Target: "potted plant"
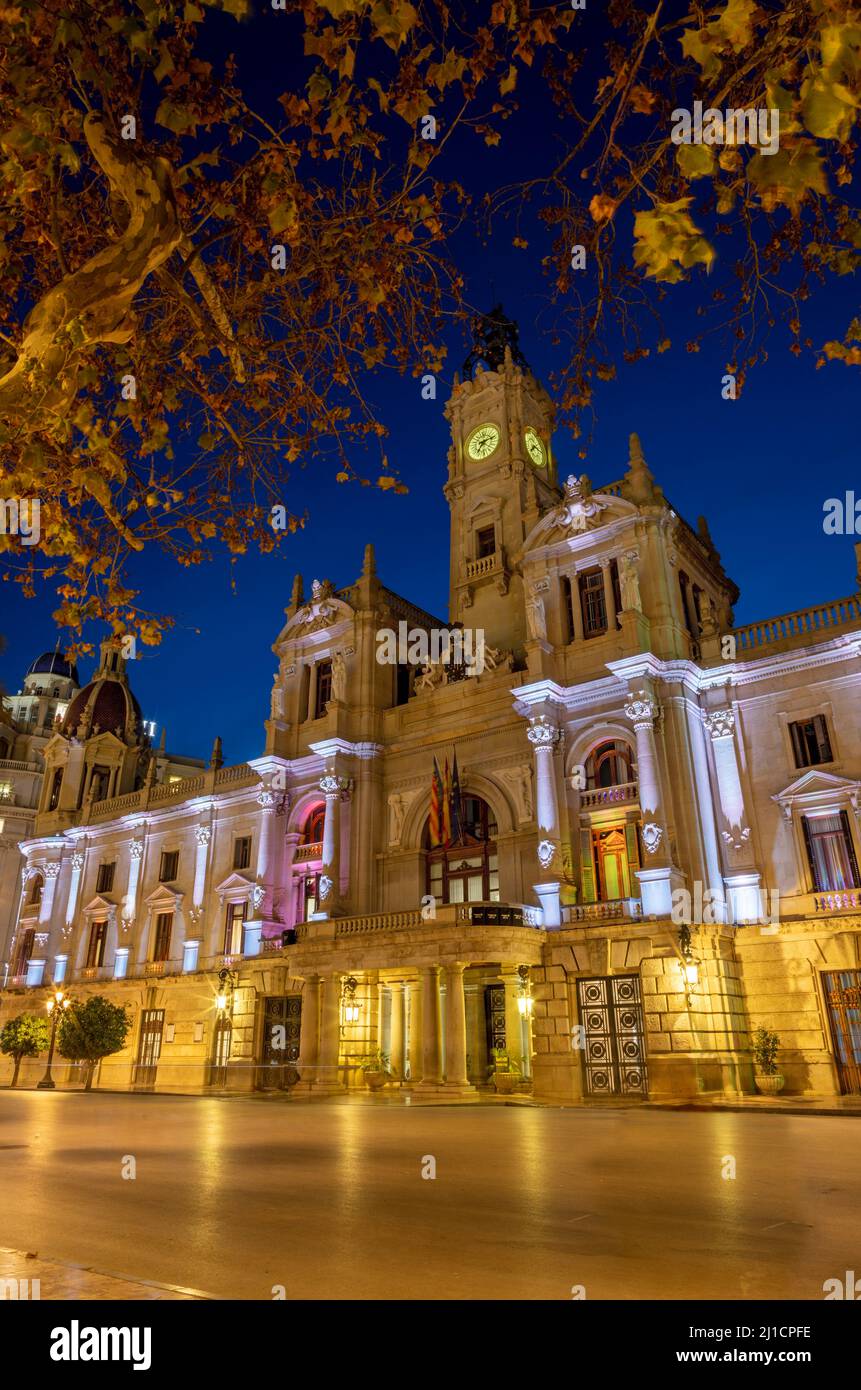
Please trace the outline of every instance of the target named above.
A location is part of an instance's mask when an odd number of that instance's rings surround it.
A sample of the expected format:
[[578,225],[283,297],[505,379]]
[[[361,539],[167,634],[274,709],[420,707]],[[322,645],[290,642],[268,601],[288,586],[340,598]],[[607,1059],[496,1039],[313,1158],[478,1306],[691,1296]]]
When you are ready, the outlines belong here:
[[775,1095],[781,1091],[785,1083],[785,1078],[779,1070],[775,1059],[780,1045],[780,1038],[776,1033],[761,1027],[754,1034],[753,1047],[755,1070],[755,1083],[758,1091],[763,1094]]
[[366,1058],[362,1065],[365,1081],[369,1088],[373,1090],[379,1090],[391,1079],[390,1068],[390,1057],[378,1050]]
[[506,1049],[494,1048],[492,1052],[492,1065],[490,1071],[490,1077],[498,1094],[509,1094],[515,1091],[520,1079],[520,1069],[511,1059]]

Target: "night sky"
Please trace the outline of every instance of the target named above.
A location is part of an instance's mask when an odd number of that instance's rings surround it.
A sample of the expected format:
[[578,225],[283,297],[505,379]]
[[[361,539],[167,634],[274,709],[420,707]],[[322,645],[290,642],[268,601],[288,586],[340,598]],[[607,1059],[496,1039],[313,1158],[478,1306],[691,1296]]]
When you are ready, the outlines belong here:
[[[586,470],[595,484],[619,479],[626,467],[628,433],[638,431],[647,460],[674,507],[692,524],[704,512],[727,572],[742,589],[735,620],[742,623],[847,595],[856,589],[853,536],[825,536],[822,525],[824,500],[861,487],[857,458],[857,374],[839,362],[815,371],[813,355],[794,358],[779,328],[770,344],[769,361],[752,371],[739,401],[721,400],[721,379],[734,345],[716,336],[695,356],[683,344],[701,325],[693,317],[704,277],[699,269],[689,286],[671,287],[664,319],[674,347],[628,367],[617,357],[617,379],[596,387],[598,421],[586,460],[564,428],[557,430],[554,446],[561,476]],[[148,608],[175,614],[176,626],[157,648],[143,648],[129,675],[146,717],[166,726],[170,751],[207,758],[215,733],[222,736],[227,763],[261,753],[275,659],[270,649],[283,623],[294,573],[331,579],[338,588],[358,577],[365,542],[374,541],[381,580],[432,613],[448,615],[448,509],[442,494],[449,437],[442,407],[467,346],[459,331],[443,333],[451,353],[434,402],[422,401],[418,379],[377,372],[367,391],[392,431],[385,450],[411,491],[404,497],[335,482],[336,460],[294,472],[285,485],[285,504],[311,514],[307,526],[271,557],[246,556],[233,563],[221,552],[195,571],[153,554],[128,573],[147,588],[142,600]],[[459,232],[452,248],[465,277],[467,299],[484,308],[498,298],[520,325],[520,347],[544,384],[560,360],[550,342],[547,290],[539,262],[550,246],[549,234],[530,220],[526,253],[510,246],[516,228],[503,225],[488,248],[470,227]],[[530,119],[528,83],[517,92],[524,107],[495,150],[469,134],[454,155],[456,173],[471,191],[481,191],[535,170],[536,144],[549,139],[544,120]],[[27,602],[10,583],[0,588],[0,629],[8,643],[0,658],[0,683],[13,692],[36,654],[55,645],[53,590]],[[288,58],[273,27],[285,19],[258,4],[259,18],[241,32],[225,19],[212,26],[211,44],[217,49],[220,23],[243,64],[251,64],[259,91],[273,97],[284,89]],[[807,306],[805,328],[816,343],[841,336],[857,301],[857,285],[846,276],[833,282]],[[590,43],[599,22],[584,15],[571,43]]]

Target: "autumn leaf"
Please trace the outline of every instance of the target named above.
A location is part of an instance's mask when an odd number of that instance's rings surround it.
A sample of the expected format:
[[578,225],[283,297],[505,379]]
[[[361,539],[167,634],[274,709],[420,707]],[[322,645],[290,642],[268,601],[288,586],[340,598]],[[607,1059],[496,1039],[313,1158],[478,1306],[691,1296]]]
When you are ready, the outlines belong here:
[[812,141],[802,140],[790,148],[782,148],[770,157],[757,152],[747,164],[747,178],[759,194],[764,208],[771,210],[780,203],[796,212],[809,192],[827,193],[827,178],[821,155]]
[[664,282],[675,283],[685,278],[684,271],[702,263],[708,271],[715,259],[715,251],[693,222],[687,210],[693,200],[688,197],[669,203],[658,202],[653,210],[636,213],[634,224],[635,245],[634,250],[634,263],[643,269],[648,277]]
[[691,180],[701,177],[710,176],[714,169],[714,153],[710,147],[700,144],[683,144],[678,147],[676,156],[678,165],[685,177]]
[[593,221],[597,224],[610,220],[613,216],[618,205],[617,201],[602,192],[594,195],[589,204],[589,211]]

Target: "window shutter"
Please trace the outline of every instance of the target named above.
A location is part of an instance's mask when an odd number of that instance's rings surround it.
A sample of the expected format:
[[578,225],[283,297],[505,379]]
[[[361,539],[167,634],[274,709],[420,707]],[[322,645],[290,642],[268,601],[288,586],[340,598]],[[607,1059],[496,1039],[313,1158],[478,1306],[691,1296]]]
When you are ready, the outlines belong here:
[[806,816],[802,815],[801,822],[814,890],[819,891],[823,890],[820,882],[815,860],[812,850],[811,838],[807,818]]
[[858,888],[860,884],[857,863],[849,819],[847,811],[843,809],[840,814],[847,856],[852,874],[852,886]]
[[796,767],[802,767],[807,765],[807,758],[801,737],[800,731],[800,727],[798,723],[790,723],[789,728]]
[[582,903],[591,903],[596,901],[595,882],[595,876],[592,849],[591,829],[581,829],[580,835],[581,845],[581,875]]
[[832,755],[827,727],[827,722],[824,715],[817,715],[813,722],[819,757],[819,762],[828,762],[832,761]]

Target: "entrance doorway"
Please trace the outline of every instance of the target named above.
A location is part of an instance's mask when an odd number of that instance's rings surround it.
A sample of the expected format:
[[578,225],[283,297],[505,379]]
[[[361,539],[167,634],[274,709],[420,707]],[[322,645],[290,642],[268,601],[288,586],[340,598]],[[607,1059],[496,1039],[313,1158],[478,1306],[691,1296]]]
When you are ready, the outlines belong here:
[[599,897],[600,901],[614,901],[631,897],[631,884],[626,835],[620,827],[613,827],[609,829],[594,832],[595,840],[595,855],[598,869]]
[[137,1089],[154,1090],[162,1040],[165,1013],[164,1009],[144,1009],[141,1014],[141,1022],[137,1060],[134,1070],[133,1084]]
[[861,970],[824,972],[823,981],[831,1031],[842,1094],[861,1094]]
[[630,975],[581,979],[577,981],[579,1019],[585,1032],[583,1058],[586,1091],[589,1096],[604,1097],[647,1094],[643,1015],[639,975]]
[[290,1089],[300,1079],[296,1066],[299,1056],[301,1024],[301,995],[267,996],[263,1002],[263,1032],[261,1050],[261,1064],[258,1070],[258,1088],[268,1090]]

